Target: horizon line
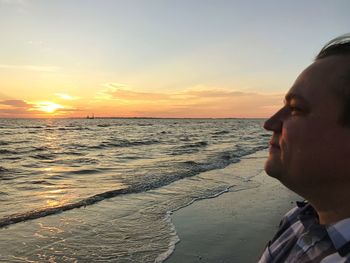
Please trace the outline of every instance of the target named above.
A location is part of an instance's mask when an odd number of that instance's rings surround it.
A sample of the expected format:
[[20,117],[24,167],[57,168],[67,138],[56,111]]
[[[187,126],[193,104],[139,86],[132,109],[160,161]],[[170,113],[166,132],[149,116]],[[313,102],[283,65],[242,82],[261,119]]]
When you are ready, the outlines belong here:
[[[95,117],[88,120],[101,119],[266,119],[270,117],[135,117],[115,117],[109,116],[111,117]],[[0,117],[0,119],[88,119],[85,117]]]

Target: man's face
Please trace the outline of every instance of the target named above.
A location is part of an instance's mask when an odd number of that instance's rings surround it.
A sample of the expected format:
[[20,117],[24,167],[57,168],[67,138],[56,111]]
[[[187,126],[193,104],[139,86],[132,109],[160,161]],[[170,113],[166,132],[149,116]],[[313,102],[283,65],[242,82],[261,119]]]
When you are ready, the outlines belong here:
[[350,83],[345,83],[344,74],[350,72],[350,56],[332,56],[317,61],[303,71],[287,94],[285,100],[285,106],[265,122],[264,128],[274,132],[270,144],[270,153],[264,169],[269,175],[278,179],[289,188],[302,195],[308,191],[322,191],[328,187],[343,187],[346,181],[350,183],[350,129],[341,125],[339,121],[342,113],[342,99],[336,94],[336,90],[346,85],[350,88]]

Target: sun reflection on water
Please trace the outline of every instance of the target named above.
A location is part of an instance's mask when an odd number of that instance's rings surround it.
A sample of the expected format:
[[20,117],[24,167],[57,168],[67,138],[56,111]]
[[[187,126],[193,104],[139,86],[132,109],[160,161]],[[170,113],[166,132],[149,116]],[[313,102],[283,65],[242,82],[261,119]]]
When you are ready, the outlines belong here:
[[38,192],[36,194],[37,198],[41,200],[45,203],[47,208],[50,208],[59,207],[63,205],[67,204],[78,198],[80,196],[77,194],[72,192],[72,188],[71,190],[68,183],[67,185],[67,182],[61,182],[61,184],[57,185],[48,185],[42,190],[44,191]]
[[64,231],[63,229],[56,227],[50,226],[46,226],[42,223],[38,223],[39,227],[40,227],[39,229],[39,233],[36,234],[42,233],[40,234],[44,235],[46,233],[53,233],[51,234],[63,233]]

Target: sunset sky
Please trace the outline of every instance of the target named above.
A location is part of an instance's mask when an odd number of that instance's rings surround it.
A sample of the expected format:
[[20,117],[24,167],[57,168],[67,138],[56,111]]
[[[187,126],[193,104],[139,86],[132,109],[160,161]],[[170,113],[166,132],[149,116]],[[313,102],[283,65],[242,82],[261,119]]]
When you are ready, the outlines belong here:
[[6,0],[0,0],[0,117],[84,117],[93,113],[97,116],[152,117],[267,117],[282,105],[284,94],[301,70],[309,64],[322,46],[332,38],[350,31],[350,0],[325,1],[321,0],[296,1],[196,0]]

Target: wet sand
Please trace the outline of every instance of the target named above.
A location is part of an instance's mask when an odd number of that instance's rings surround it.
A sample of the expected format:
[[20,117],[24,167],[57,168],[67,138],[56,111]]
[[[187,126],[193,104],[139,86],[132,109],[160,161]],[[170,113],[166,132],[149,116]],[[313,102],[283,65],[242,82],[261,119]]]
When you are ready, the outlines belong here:
[[250,189],[226,193],[216,198],[197,201],[191,205],[175,212],[171,218],[176,228],[180,241],[176,246],[174,253],[164,262],[171,263],[209,262],[213,263],[234,262],[240,263],[251,262],[257,262],[266,244],[276,231],[281,218],[285,213],[295,205],[295,201],[303,199],[283,186],[276,180],[267,176],[264,171],[251,179],[260,186]]

